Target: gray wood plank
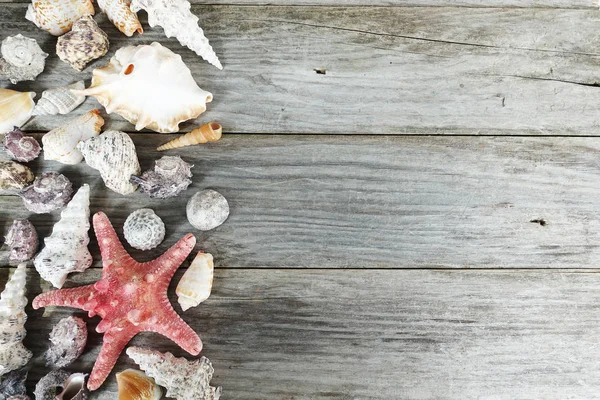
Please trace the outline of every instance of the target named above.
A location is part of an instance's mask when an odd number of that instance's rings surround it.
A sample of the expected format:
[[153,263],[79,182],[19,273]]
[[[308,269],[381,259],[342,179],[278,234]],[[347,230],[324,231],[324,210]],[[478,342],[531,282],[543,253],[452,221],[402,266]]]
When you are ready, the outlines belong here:
[[[212,92],[215,99],[206,112],[196,123],[207,119],[220,120],[231,133],[431,134],[600,135],[600,91],[597,86],[597,31],[600,15],[596,10],[462,8],[458,7],[298,7],[194,6],[192,11],[201,16],[201,23],[226,69],[219,72],[173,40],[164,38],[161,29],[147,29],[143,35],[132,38],[123,37],[102,15],[97,18],[111,37],[111,52],[82,73],[77,73],[53,55],[48,61],[47,71],[33,83],[20,83],[16,88],[40,92],[46,88],[90,77],[91,70],[106,63],[115,50],[125,45],[145,43],[157,40],[181,54],[202,87]],[[0,11],[0,29],[4,35],[20,33],[38,38],[46,52],[53,54],[55,39],[24,19],[25,4],[7,5]],[[25,128],[31,130],[49,130],[65,119],[34,118]],[[132,131],[132,125],[112,115],[106,127]],[[95,100],[89,99],[81,110],[97,106]],[[317,74],[314,69],[324,69],[327,74]],[[195,122],[181,126],[188,131]]]
[[[151,199],[140,193],[124,196],[107,191],[97,171],[84,164],[65,166],[52,161],[32,163],[34,171],[57,170],[67,175],[77,187],[85,182],[92,186],[92,213],[102,210],[108,214],[120,235],[124,220],[130,212],[143,207],[153,208],[167,225],[166,241],[155,251],[132,253],[140,259],[149,259],[159,254],[185,234],[192,231],[198,238],[197,248],[211,252],[223,267],[361,268],[597,268],[600,255],[599,191],[598,187],[600,138],[574,138],[428,137],[226,135],[220,142],[168,152],[194,164],[193,186],[174,200]],[[214,187],[230,201],[231,215],[225,224],[213,231],[202,233],[193,229],[185,218],[185,205],[195,191]],[[30,215],[17,197],[0,197],[0,225],[4,231],[13,218],[30,217],[42,237],[47,236],[59,214]],[[163,154],[153,149],[174,136],[135,134],[133,138],[144,170]],[[97,245],[93,238],[91,248],[97,261]],[[532,221],[544,219],[544,225]]]

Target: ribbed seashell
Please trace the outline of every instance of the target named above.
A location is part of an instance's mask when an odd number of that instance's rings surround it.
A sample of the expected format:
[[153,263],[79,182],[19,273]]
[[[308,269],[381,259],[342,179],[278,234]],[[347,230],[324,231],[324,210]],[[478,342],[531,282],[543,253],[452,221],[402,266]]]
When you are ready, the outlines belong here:
[[165,226],[161,218],[152,211],[154,210],[145,208],[137,210],[129,215],[124,224],[124,237],[131,246],[137,249],[144,250],[149,250],[155,248],[164,240],[165,234]]
[[85,15],[75,22],[71,31],[58,38],[56,46],[56,52],[60,59],[65,62],[78,71],[82,71],[89,62],[103,56],[107,53],[109,46],[108,36],[97,24],[93,19],[91,15]]
[[12,396],[6,399],[7,400],[31,400],[29,396],[25,395],[15,395],[17,396]]
[[156,198],[167,198],[176,196],[187,188],[192,183],[191,179],[192,175],[191,171],[192,165],[184,161],[178,156],[164,156],[155,162],[154,170],[145,171],[140,177],[132,176],[132,182],[140,184],[141,191],[151,197]]
[[137,185],[130,183],[130,176],[140,174],[140,167],[134,143],[126,133],[118,131],[105,131],[102,135],[91,138],[78,144],[78,148],[85,158],[86,163],[91,167],[97,169],[101,175],[106,187],[118,193],[125,195],[132,193],[137,189]]
[[7,283],[4,290],[0,295],[0,376],[25,366],[32,356],[32,353],[24,346],[22,342],[26,335],[26,331],[24,327],[27,317],[25,310],[27,303],[27,299],[25,296],[26,274],[26,264],[21,262]]
[[20,92],[8,89],[0,88],[0,133],[5,133],[14,129],[14,127],[20,127],[30,119],[35,104],[33,100],[36,94],[33,92]]
[[165,34],[168,38],[175,37],[181,44],[189,48],[205,60],[222,71],[222,66],[220,62],[203,31],[198,25],[198,17],[193,14],[190,10],[191,6],[188,0],[131,0],[131,11],[136,12],[142,9],[148,13],[148,22],[151,27],[160,26],[164,29]]
[[70,377],[69,373],[61,369],[57,369],[50,372],[42,378],[38,382],[35,387],[34,395],[36,400],[56,400],[56,393],[59,388],[64,387],[66,380]]
[[209,189],[196,193],[188,202],[186,208],[187,218],[191,225],[200,230],[207,231],[216,228],[226,221],[229,215],[229,208],[227,200],[219,192]]
[[57,400],[88,400],[88,393],[85,384],[86,376],[88,375],[81,373],[75,373],[70,375],[62,385],[63,389],[56,397]]
[[67,206],[61,213],[61,218],[54,226],[50,236],[44,239],[45,247],[34,259],[34,266],[42,278],[50,282],[57,288],[61,288],[65,281],[68,274],[72,272],[82,272],[92,264],[92,257],[87,247],[89,242],[88,231],[90,227],[89,186],[85,183],[77,192]]
[[178,297],[178,301],[183,311],[196,306],[207,299],[210,295],[212,287],[214,274],[214,269],[213,256],[209,253],[205,253],[199,252],[188,268],[177,285],[176,292]]
[[92,110],[72,120],[71,120],[64,125],[49,132],[42,137],[42,142],[44,150],[44,158],[47,160],[55,160],[65,164],[75,165],[83,160],[83,155],[77,147],[77,143],[98,135],[104,123],[104,119],[99,114],[99,110]]
[[98,0],[98,5],[103,13],[106,14],[110,21],[124,34],[130,38],[136,31],[140,34],[143,33],[143,28],[137,16],[130,8],[131,0]]
[[29,220],[25,219],[21,220],[14,220],[9,228],[5,238],[5,244],[10,247],[9,262],[14,263],[26,262],[34,256],[39,244],[38,236],[34,226]]
[[37,158],[41,150],[41,148],[37,140],[30,136],[25,136],[24,133],[17,128],[10,132],[9,132],[4,135],[3,145],[7,154],[11,159],[22,162],[28,162]]
[[60,368],[65,367],[73,362],[83,353],[87,340],[87,329],[86,324],[81,318],[70,316],[62,319],[55,325],[50,334],[50,338],[51,346],[45,354],[46,364],[55,368]]
[[0,76],[4,76],[14,84],[21,81],[34,80],[44,70],[45,64],[45,59],[49,56],[40,47],[35,39],[28,38],[20,34],[14,36],[10,36],[3,40],[0,49],[2,56],[0,60]]
[[49,213],[65,206],[69,201],[73,193],[72,184],[65,175],[55,172],[45,172],[37,176],[33,184],[23,189],[19,194],[25,206],[28,210],[37,214]]
[[32,172],[28,167],[13,161],[0,161],[0,194],[14,194],[33,182],[34,176]]
[[150,45],[128,46],[120,48],[107,66],[93,70],[92,85],[88,89],[74,93],[94,96],[106,109],[108,113],[117,113],[135,125],[136,130],[148,128],[158,132],[177,132],[179,123],[198,116],[206,110],[206,103],[212,101],[212,94],[199,88],[181,57],[155,41]]
[[24,369],[19,369],[11,372],[5,375],[0,383],[0,400],[4,400],[13,399],[18,396],[25,396],[26,390],[25,382],[27,378],[28,372]]
[[170,353],[163,353],[138,347],[129,347],[126,351],[127,355],[134,360],[147,375],[155,379],[156,383],[166,388],[167,390],[166,396],[181,400],[218,400],[221,392],[220,388],[216,389],[210,386],[210,381],[214,372],[211,362],[205,356],[193,361],[189,361],[183,358],[176,358]]
[[128,369],[115,375],[118,383],[118,400],[160,400],[162,397],[162,392],[159,386],[156,384],[154,379],[147,376],[142,372],[134,369]]
[[80,18],[85,15],[94,15],[95,11],[91,0],[33,0],[31,5],[29,5],[25,17],[27,20],[31,21],[37,26],[55,36],[60,36],[70,31],[74,23]]
[[46,115],[67,114],[76,108],[85,101],[85,96],[73,94],[70,89],[85,89],[84,80],[73,83],[70,85],[58,87],[44,91],[41,98],[37,103],[33,111],[33,115]]
[[222,135],[222,126],[215,122],[210,122],[183,135],[157,148],[158,151],[161,151],[183,147],[192,145],[218,141]]

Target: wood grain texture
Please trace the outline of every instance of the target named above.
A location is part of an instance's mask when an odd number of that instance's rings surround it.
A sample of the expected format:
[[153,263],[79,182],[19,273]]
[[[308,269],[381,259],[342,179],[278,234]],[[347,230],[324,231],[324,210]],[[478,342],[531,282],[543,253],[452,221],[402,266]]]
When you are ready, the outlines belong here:
[[[147,29],[143,35],[126,39],[101,15],[96,18],[110,36],[111,48],[109,55],[95,62],[82,73],[77,73],[54,55],[55,39],[24,19],[25,4],[7,4],[0,12],[0,29],[5,36],[20,33],[37,38],[44,50],[53,55],[48,59],[47,71],[32,83],[20,83],[16,88],[40,93],[46,88],[89,77],[93,68],[104,65],[115,50],[125,45],[148,43],[157,40],[182,55],[201,87],[213,93],[215,99],[202,117],[181,126],[185,131],[207,120],[220,120],[228,133],[431,134],[600,135],[600,90],[597,86],[597,29],[600,24],[600,13],[596,10],[532,9],[502,9],[447,7],[302,7],[194,6],[192,11],[201,16],[201,24],[225,67],[224,71],[218,71],[172,39],[165,39],[161,29]],[[46,130],[56,127],[65,117],[34,118],[25,128],[30,130]],[[134,127],[117,116],[111,116],[106,127],[130,131]],[[89,99],[80,110],[98,106],[94,99]],[[317,74],[314,69],[325,70],[326,74]]]

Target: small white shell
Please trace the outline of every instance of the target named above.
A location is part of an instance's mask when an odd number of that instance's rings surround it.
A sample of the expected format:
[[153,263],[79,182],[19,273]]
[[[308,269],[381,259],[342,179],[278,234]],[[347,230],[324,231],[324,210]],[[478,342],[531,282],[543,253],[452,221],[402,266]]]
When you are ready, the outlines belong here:
[[20,127],[30,119],[35,104],[33,100],[36,94],[33,92],[19,92],[8,89],[0,89],[0,133],[5,133],[11,131],[16,127]]
[[43,92],[41,98],[38,102],[33,111],[33,115],[46,115],[67,114],[76,108],[85,101],[85,96],[73,94],[70,89],[85,89],[84,81],[79,81],[70,85],[49,89]]
[[139,209],[130,214],[126,220],[124,226],[124,237],[131,246],[137,249],[144,250],[149,250],[155,248],[164,240],[165,234],[165,225],[159,216],[155,214],[152,209]]
[[183,311],[196,306],[207,299],[210,295],[213,283],[214,271],[213,256],[209,253],[205,253],[199,252],[182,277],[177,286],[176,293],[178,297],[178,301]]
[[186,208],[187,218],[191,225],[200,230],[207,231],[216,228],[225,222],[229,215],[229,208],[227,200],[219,193],[213,190],[208,189],[196,193],[189,201]]
[[33,80],[44,70],[45,64],[45,59],[49,56],[40,47],[35,39],[28,38],[20,34],[14,36],[10,36],[3,40],[0,50],[2,54],[2,59],[0,59],[0,75],[4,75],[14,84],[21,81]]

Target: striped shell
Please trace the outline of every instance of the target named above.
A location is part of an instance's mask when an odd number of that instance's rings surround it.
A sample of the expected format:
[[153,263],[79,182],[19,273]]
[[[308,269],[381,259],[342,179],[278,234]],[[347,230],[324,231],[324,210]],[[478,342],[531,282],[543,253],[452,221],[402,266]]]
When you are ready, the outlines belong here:
[[36,105],[33,112],[34,115],[46,115],[67,114],[76,108],[85,101],[85,96],[76,95],[71,92],[71,89],[84,89],[84,81],[79,81],[70,85],[49,89],[43,92],[41,98]]
[[178,301],[181,306],[183,311],[196,306],[207,299],[210,295],[213,283],[214,271],[213,256],[208,253],[199,252],[188,268],[177,285],[176,292],[178,297]]
[[115,375],[118,383],[118,400],[160,400],[162,397],[162,392],[159,386],[155,383],[154,379],[147,376],[142,372],[134,369],[128,369]]
[[35,25],[55,36],[60,36],[70,31],[74,22],[85,15],[94,15],[95,11],[91,0],[33,0],[32,4],[29,5],[25,16],[26,19],[35,23]]
[[143,33],[143,28],[136,14],[130,8],[131,0],[98,0],[98,5],[103,13],[106,14],[110,21],[124,34],[130,38],[136,31],[140,34]]

